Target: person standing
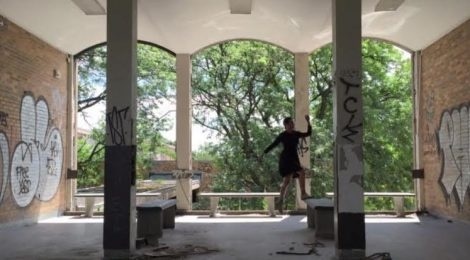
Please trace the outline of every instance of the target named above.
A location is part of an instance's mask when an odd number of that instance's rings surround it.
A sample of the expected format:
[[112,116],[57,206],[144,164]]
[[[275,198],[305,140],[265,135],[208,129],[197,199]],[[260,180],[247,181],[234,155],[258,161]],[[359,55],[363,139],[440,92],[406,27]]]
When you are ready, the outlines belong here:
[[312,128],[310,122],[310,116],[305,115],[308,125],[307,132],[300,132],[295,130],[295,126],[292,117],[286,117],[283,121],[283,123],[285,130],[279,134],[271,144],[264,150],[264,154],[269,153],[274,148],[281,143],[283,144],[283,149],[279,158],[279,172],[283,179],[280,191],[280,197],[275,207],[282,213],[283,202],[285,197],[287,188],[292,178],[298,178],[301,191],[301,199],[303,200],[311,196],[305,190],[305,171],[301,166],[297,150],[299,139],[310,136],[312,132]]

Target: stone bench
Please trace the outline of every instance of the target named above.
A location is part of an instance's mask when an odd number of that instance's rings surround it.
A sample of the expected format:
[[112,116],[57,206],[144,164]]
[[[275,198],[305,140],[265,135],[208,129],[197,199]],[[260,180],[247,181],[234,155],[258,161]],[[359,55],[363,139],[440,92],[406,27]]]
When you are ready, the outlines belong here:
[[280,192],[210,192],[206,193],[199,193],[198,196],[201,197],[206,197],[210,198],[210,209],[211,211],[210,216],[215,217],[217,211],[219,199],[222,198],[246,198],[261,197],[266,199],[270,216],[275,217],[275,209],[274,198],[280,196]]
[[[409,192],[364,192],[364,197],[392,197],[394,202],[394,207],[397,217],[401,217],[405,216],[404,205],[404,198],[407,197],[415,197],[415,193]],[[325,194],[329,197],[334,197],[334,193],[332,192],[328,192]]]
[[136,206],[137,212],[137,238],[145,238],[150,243],[154,244],[158,243],[158,238],[162,237],[164,227],[165,228],[175,228],[176,203],[176,199],[171,199],[169,200],[155,200],[143,203]]
[[[104,198],[104,193],[88,193],[84,192],[82,193],[77,193],[73,196],[76,198],[85,198],[85,216],[88,217],[93,217],[94,210],[95,204],[95,199],[98,198]],[[157,198],[161,196],[161,192],[142,192],[140,193],[136,193],[136,197],[153,197]],[[103,206],[103,202],[98,205]]]
[[315,228],[315,236],[329,239],[334,238],[334,203],[332,199],[324,198],[316,199],[313,198],[304,200],[307,206],[307,218],[308,228]]

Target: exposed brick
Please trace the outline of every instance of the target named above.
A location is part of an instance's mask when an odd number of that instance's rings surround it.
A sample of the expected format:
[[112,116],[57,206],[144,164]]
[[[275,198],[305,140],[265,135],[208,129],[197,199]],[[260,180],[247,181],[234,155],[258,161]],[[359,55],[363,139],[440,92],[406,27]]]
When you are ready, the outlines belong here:
[[470,201],[468,189],[465,197],[463,207],[461,207],[454,190],[449,198],[440,181],[443,169],[443,152],[439,149],[437,132],[440,126],[442,114],[447,111],[464,106],[470,107],[470,19],[422,51],[422,66],[420,104],[421,125],[419,131],[420,140],[423,146],[421,151],[425,173],[425,206],[427,210],[438,215],[470,221]]
[[[65,141],[66,125],[67,96],[66,79],[67,68],[66,55],[50,46],[11,22],[6,20],[7,26],[0,31],[0,112],[7,116],[3,122],[0,116],[0,132],[8,139],[8,157],[0,156],[0,190],[4,195],[0,203],[0,225],[15,222],[23,223],[33,222],[42,216],[53,215],[65,210],[65,157],[66,145]],[[23,141],[30,144],[33,140],[22,140],[20,115],[22,98],[26,95],[31,95],[35,103],[42,99],[47,102],[49,119],[45,119],[47,114],[38,113],[36,109],[30,113],[29,118],[37,118],[36,131],[29,129],[32,136],[39,132],[40,125],[47,126],[46,137],[51,133],[52,125],[58,129],[62,140],[62,165],[61,169],[53,168],[53,163],[59,164],[59,160],[55,153],[61,153],[46,141],[43,140],[43,147],[39,148],[44,156],[44,163],[49,159],[50,175],[56,174],[59,185],[51,185],[49,181],[46,188],[57,187],[57,192],[53,188],[49,194],[42,192],[36,193],[39,189],[33,186],[33,180],[39,178],[32,173],[39,172],[39,164],[31,164],[27,169],[23,169],[26,174],[21,176],[12,166],[12,162],[16,147]],[[25,181],[21,194],[25,194],[28,190],[44,197],[51,197],[46,200],[41,200],[34,196],[31,202],[24,206],[20,206],[14,196],[14,186],[18,186],[20,181]],[[53,78],[53,72],[54,68],[62,73],[62,78]],[[4,172],[2,166],[9,162],[9,171]],[[39,149],[34,144],[31,149]],[[8,176],[6,183],[4,182],[5,176]]]

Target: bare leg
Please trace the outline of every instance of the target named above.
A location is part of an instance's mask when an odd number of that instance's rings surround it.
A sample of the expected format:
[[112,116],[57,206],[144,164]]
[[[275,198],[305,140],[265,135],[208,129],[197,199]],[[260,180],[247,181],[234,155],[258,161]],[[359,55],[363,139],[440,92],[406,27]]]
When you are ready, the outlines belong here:
[[284,177],[283,178],[283,183],[282,183],[280,192],[281,200],[283,200],[284,199],[286,194],[287,188],[292,178],[292,174],[289,175]]
[[289,185],[290,181],[292,178],[292,174],[284,177],[283,176],[283,181],[281,187],[280,193],[280,197],[276,205],[277,211],[278,209],[281,214],[283,213],[283,201],[285,197],[288,185]]

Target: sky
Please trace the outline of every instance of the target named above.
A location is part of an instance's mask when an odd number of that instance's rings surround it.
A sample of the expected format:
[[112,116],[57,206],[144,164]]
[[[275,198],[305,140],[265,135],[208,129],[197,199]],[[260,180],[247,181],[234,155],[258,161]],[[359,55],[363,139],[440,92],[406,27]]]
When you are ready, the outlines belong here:
[[[104,120],[105,110],[105,106],[104,102],[101,102],[87,109],[86,110],[86,121],[84,116],[79,112],[77,119],[77,127],[80,129],[91,130],[93,126],[97,125],[100,120]],[[203,127],[193,123],[192,128],[192,150],[195,151],[208,142],[216,142],[216,139],[213,137],[209,137],[209,134],[205,132]],[[173,117],[173,128],[167,131],[161,133],[165,138],[171,141],[176,141],[176,131],[175,127],[176,123],[176,113],[172,112],[174,113],[169,113],[169,117]],[[167,109],[173,110],[176,108],[172,108],[165,105],[165,110],[157,114],[161,114],[160,115],[168,111]]]

